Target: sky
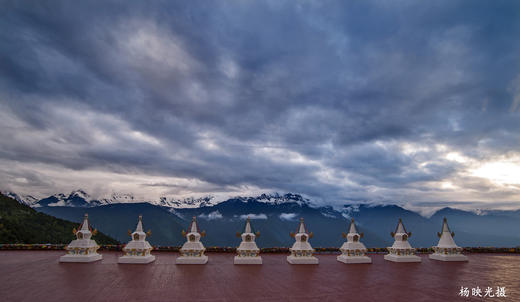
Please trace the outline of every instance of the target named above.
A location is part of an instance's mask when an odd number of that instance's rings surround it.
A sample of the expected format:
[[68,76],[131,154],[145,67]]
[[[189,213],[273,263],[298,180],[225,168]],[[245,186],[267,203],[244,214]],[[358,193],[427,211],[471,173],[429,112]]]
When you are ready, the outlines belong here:
[[42,197],[81,188],[96,197],[125,192],[144,199],[202,197],[250,196],[272,192],[301,194],[320,204],[375,203],[406,205],[412,207],[520,208],[520,31],[520,5],[519,1],[275,1],[0,1],[0,189]]

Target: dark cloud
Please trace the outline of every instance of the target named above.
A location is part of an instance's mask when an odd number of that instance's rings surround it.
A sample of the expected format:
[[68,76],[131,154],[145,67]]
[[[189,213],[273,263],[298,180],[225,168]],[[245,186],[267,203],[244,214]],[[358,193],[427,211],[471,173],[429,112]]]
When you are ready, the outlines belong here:
[[[35,3],[3,1],[0,16],[0,105],[2,110],[0,160],[12,168],[53,178],[49,185],[55,190],[65,190],[69,185],[54,174],[85,171],[80,181],[88,180],[91,173],[105,173],[105,180],[91,179],[93,186],[123,191],[122,180],[105,181],[111,177],[135,175],[135,191],[145,188],[158,190],[157,194],[265,191],[299,192],[331,204],[349,200],[485,200],[518,198],[503,181],[490,186],[488,179],[474,178],[472,171],[488,161],[506,160],[520,166],[519,141],[520,84],[519,59],[520,8],[516,2],[460,1],[438,1],[434,3],[366,1],[299,2],[287,1],[244,2],[165,2],[135,3],[107,1]],[[0,177],[7,189],[22,190],[18,178],[6,169]],[[43,185],[33,185],[39,191]]]

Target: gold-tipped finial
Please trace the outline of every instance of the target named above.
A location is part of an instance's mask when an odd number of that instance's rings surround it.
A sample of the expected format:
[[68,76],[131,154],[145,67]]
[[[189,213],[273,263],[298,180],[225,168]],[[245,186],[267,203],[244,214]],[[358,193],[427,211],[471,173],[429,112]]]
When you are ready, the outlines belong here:
[[186,231],[184,230],[183,229],[181,233],[183,237],[186,237]]
[[128,235],[131,236],[132,236],[132,232],[129,228],[128,230]]

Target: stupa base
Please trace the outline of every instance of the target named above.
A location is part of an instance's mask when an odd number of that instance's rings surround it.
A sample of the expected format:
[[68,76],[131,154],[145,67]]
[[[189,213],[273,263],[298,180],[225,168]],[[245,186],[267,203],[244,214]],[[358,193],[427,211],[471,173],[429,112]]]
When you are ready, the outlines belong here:
[[60,257],[59,261],[62,262],[74,262],[85,263],[97,261],[102,259],[102,255],[95,253],[97,254],[83,255],[65,255]]
[[287,256],[287,261],[291,264],[319,264],[319,260],[315,257],[295,257],[291,255],[289,256]]
[[400,256],[392,254],[386,254],[385,256],[384,254],[384,259],[389,261],[396,262],[422,262],[421,257],[414,255],[402,255]]
[[337,261],[339,261],[348,264],[368,263],[372,263],[372,261],[370,257],[366,256],[349,256],[341,255],[337,257]]
[[234,264],[254,264],[259,265],[257,264],[262,264],[262,259],[260,256],[256,257],[243,257],[235,256],[234,259]]
[[439,254],[431,254],[430,253],[429,258],[433,260],[444,261],[468,261],[468,260],[467,256],[460,254],[449,255]]
[[205,256],[197,257],[188,257],[182,256],[177,258],[176,260],[176,264],[206,264],[208,261],[208,256],[204,255]]
[[118,258],[118,263],[125,264],[147,264],[152,262],[155,261],[155,256],[153,255],[150,255],[146,256],[122,256]]

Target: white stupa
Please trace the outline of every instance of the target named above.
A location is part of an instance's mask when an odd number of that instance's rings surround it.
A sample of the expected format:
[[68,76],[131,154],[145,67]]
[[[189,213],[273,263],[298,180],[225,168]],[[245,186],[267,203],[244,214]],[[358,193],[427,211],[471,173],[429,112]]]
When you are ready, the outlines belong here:
[[[103,259],[101,255],[96,252],[100,248],[95,241],[91,239],[92,233],[89,226],[88,219],[88,214],[85,214],[83,223],[80,226],[77,232],[75,228],[73,231],[77,238],[70,243],[66,248],[67,254],[60,257],[60,262],[91,262]],[[95,229],[94,233],[98,232]]]
[[150,253],[153,248],[146,239],[147,235],[143,230],[142,220],[142,216],[139,215],[138,223],[135,231],[130,234],[132,240],[123,248],[124,256],[119,257],[118,262],[121,263],[142,264],[146,264],[155,261],[155,256]]
[[421,258],[415,255],[416,249],[412,248],[407,239],[411,236],[411,232],[407,232],[400,217],[395,233],[390,233],[395,240],[392,246],[387,248],[389,252],[389,254],[384,255],[384,259],[395,262],[421,262]]
[[450,231],[446,217],[443,221],[442,232],[437,234],[440,238],[437,246],[432,247],[434,253],[429,255],[429,259],[444,261],[468,261],[468,257],[461,253],[463,249],[457,246],[453,239],[454,233]]
[[290,249],[291,255],[287,257],[287,261],[291,264],[319,264],[319,260],[315,257],[313,255],[314,250],[307,240],[313,236],[312,231],[309,235],[306,229],[303,218],[300,218],[300,222],[296,236],[291,232],[291,236],[295,238],[296,241]]
[[203,245],[200,241],[201,236],[205,236],[205,232],[199,233],[197,224],[196,217],[194,216],[187,234],[183,231],[183,236],[186,236],[187,240],[179,251],[181,256],[176,259],[176,264],[206,264],[208,261],[208,256],[204,255],[205,249]]
[[346,263],[372,263],[371,258],[366,255],[367,250],[364,244],[359,241],[363,236],[363,233],[359,234],[356,229],[354,219],[352,219],[350,225],[349,234],[342,234],[347,238],[347,242],[344,242],[340,249],[342,254],[337,257],[338,261]]
[[246,222],[244,233],[241,234],[237,233],[237,235],[241,235],[242,241],[237,249],[237,254],[234,258],[234,264],[262,264],[262,259],[259,255],[260,251],[255,242],[255,238],[259,235],[258,231],[255,235],[252,231],[249,216]]

